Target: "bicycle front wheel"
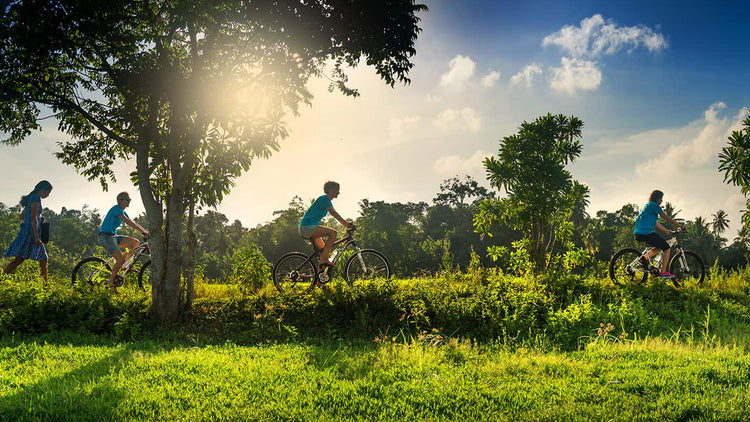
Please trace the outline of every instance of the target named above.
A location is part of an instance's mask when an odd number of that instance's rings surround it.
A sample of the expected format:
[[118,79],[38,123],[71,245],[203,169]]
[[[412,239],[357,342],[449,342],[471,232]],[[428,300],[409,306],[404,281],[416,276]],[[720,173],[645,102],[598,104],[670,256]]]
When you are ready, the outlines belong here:
[[390,266],[385,256],[381,253],[375,250],[368,249],[364,249],[354,253],[347,261],[345,267],[345,274],[347,282],[352,286],[356,280],[367,280],[377,278],[383,278],[388,279],[391,275],[391,271]]
[[670,262],[670,272],[675,275],[675,280],[684,285],[687,282],[693,282],[700,287],[705,277],[705,268],[701,258],[694,252],[690,251],[683,251],[683,252],[673,257]]
[[626,248],[615,253],[611,259],[609,266],[609,275],[614,284],[619,286],[632,285],[636,285],[645,282],[649,273],[637,262],[641,254],[636,249]]
[[291,252],[284,255],[275,265],[273,271],[273,281],[275,286],[279,292],[291,294],[300,295],[310,292],[314,285],[315,275],[315,268],[313,264],[306,255],[299,252]]
[[111,269],[105,260],[95,257],[90,257],[82,260],[75,266],[71,278],[73,287],[77,288],[99,286],[97,285],[106,286],[109,281],[111,273]]
[[146,287],[150,292],[151,282],[151,261],[146,261],[142,266],[138,274],[138,283],[139,287],[142,291],[147,292]]

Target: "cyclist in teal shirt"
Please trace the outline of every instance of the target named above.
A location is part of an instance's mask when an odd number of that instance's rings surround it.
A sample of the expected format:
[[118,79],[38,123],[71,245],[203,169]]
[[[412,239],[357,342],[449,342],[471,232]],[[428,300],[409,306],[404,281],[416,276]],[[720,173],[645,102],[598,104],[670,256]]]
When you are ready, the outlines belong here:
[[672,278],[675,276],[667,271],[670,252],[670,246],[664,239],[655,233],[655,228],[659,228],[669,236],[671,232],[657,221],[660,216],[665,220],[677,227],[681,229],[681,225],[675,220],[666,214],[660,206],[663,200],[663,193],[659,190],[655,190],[650,194],[649,201],[642,209],[635,223],[634,234],[636,240],[644,242],[653,247],[641,259],[641,264],[648,269],[649,259],[659,252],[657,249],[661,249],[663,252],[660,277],[665,278]]
[[[337,231],[331,228],[319,225],[320,221],[329,213],[345,227],[350,228],[353,224],[343,219],[334,209],[331,201],[340,195],[340,185],[334,181],[329,181],[324,184],[324,195],[320,196],[316,200],[307,211],[301,221],[298,230],[299,234],[304,238],[310,240],[316,250],[321,251],[320,260],[320,265],[325,266],[330,266],[334,265],[329,261],[329,255],[337,236]],[[324,243],[322,238],[326,238]]]
[[[116,260],[112,268],[108,286],[113,293],[117,293],[114,282],[117,275],[123,265],[129,257],[133,254],[140,244],[139,240],[129,236],[116,235],[116,230],[123,222],[129,226],[142,233],[144,237],[148,237],[149,234],[147,230],[137,223],[129,218],[124,209],[128,207],[131,201],[128,192],[122,192],[117,195],[117,204],[110,208],[103,221],[98,233],[98,243],[105,248],[106,252]],[[120,249],[128,248],[128,255],[123,254]]]

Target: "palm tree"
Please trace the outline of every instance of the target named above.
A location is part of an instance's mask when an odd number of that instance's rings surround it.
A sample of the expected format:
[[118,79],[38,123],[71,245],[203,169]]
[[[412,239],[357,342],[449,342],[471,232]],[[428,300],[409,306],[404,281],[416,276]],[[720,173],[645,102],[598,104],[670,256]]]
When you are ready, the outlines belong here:
[[723,210],[719,210],[711,216],[713,217],[712,226],[713,232],[718,235],[721,235],[728,227],[729,220],[727,217],[727,213]]

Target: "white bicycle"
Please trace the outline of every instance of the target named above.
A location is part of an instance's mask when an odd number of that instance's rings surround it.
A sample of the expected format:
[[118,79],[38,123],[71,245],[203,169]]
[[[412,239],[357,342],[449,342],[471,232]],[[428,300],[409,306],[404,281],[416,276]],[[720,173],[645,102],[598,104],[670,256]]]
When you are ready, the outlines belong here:
[[[660,252],[655,259],[651,259],[647,267],[641,264],[640,260],[652,247],[648,246],[641,252],[633,248],[625,248],[616,252],[610,260],[609,269],[609,275],[614,284],[619,286],[640,284],[645,282],[650,273],[655,277],[659,276],[663,254]],[[703,261],[696,252],[684,250],[678,243],[675,235],[684,231],[670,231],[673,237],[667,240],[673,253],[668,267],[670,272],[675,275],[673,282],[675,286],[679,287],[690,281],[700,286],[705,278],[705,267]]]

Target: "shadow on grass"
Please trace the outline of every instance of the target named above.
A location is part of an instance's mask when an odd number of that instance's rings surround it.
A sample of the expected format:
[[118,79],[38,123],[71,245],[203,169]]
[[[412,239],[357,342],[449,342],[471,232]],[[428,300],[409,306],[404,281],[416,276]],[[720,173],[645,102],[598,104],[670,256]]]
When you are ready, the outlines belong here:
[[[25,385],[14,392],[0,397],[0,420],[14,421],[27,420],[109,420],[116,419],[118,414],[117,409],[124,395],[117,385],[116,377],[108,379],[110,375],[114,374],[129,361],[133,350],[127,347],[122,347],[114,351],[104,358],[83,365],[69,371],[59,370],[60,375],[53,375]],[[0,347],[12,347],[8,345],[0,343]],[[5,381],[6,387],[11,381]]]

